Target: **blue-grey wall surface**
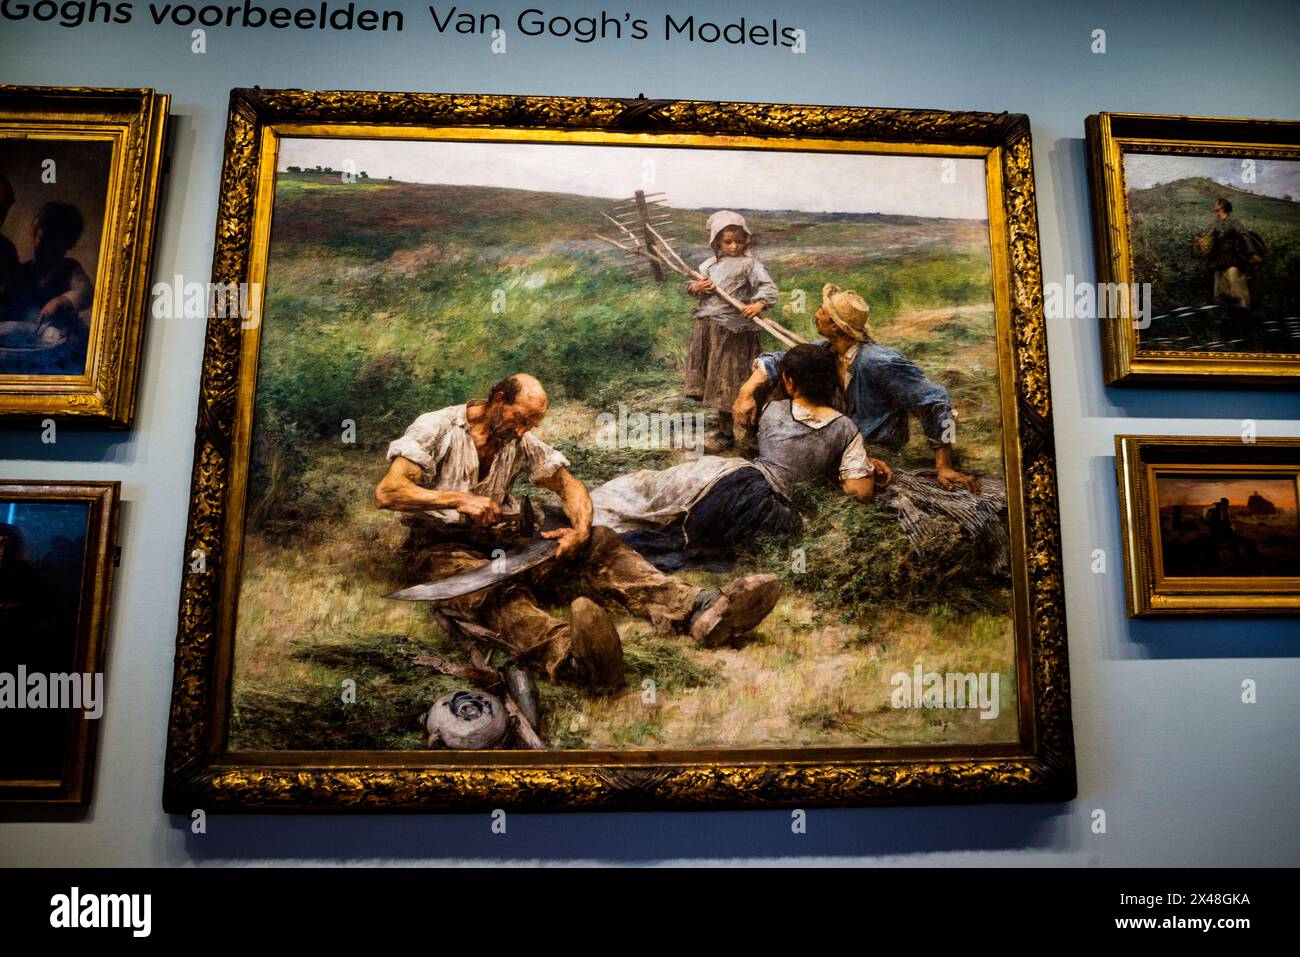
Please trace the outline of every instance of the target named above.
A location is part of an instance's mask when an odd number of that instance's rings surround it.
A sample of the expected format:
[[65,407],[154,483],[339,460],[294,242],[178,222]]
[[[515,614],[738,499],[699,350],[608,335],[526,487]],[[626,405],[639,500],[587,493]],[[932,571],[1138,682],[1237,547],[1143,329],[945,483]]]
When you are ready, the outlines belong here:
[[[122,557],[112,609],[107,685],[93,803],[84,821],[0,822],[0,864],[64,866],[297,862],[755,862],[947,865],[1299,865],[1300,624],[1295,620],[1130,621],[1125,617],[1113,453],[1115,433],[1239,434],[1244,419],[1255,420],[1260,436],[1300,436],[1300,394],[1280,392],[1105,388],[1096,322],[1051,318],[1048,328],[1057,449],[1079,797],[1070,804],[825,810],[809,812],[806,834],[793,834],[789,811],[513,815],[505,835],[492,834],[487,815],[213,817],[202,836],[161,810],[162,770],[204,328],[196,319],[167,319],[148,327],[136,428],[117,434],[60,432],[56,444],[43,444],[37,428],[0,429],[0,469],[6,479],[120,479],[123,488]],[[1044,281],[1094,277],[1083,134],[1085,116],[1101,111],[1300,119],[1300,35],[1294,2],[1258,2],[1234,9],[1217,2],[846,2],[802,4],[756,0],[713,6],[534,1],[548,15],[631,14],[661,26],[665,12],[726,23],[777,21],[806,30],[808,51],[650,39],[593,42],[519,35],[514,22],[525,5],[472,3],[459,9],[499,15],[506,26],[507,52],[493,55],[489,36],[438,35],[425,4],[374,0],[367,7],[405,10],[405,30],[385,34],[213,27],[204,53],[193,53],[189,27],[152,24],[148,2],[134,2],[132,22],[68,27],[21,17],[26,4],[5,0],[0,25],[0,82],[33,85],[151,87],[171,94],[176,129],[153,276],[206,282],[210,269],[228,91],[235,86],[710,99],[1020,112],[1032,118]],[[1258,703],[1242,704],[1241,684],[1257,681]],[[1106,574],[1092,573],[1094,548],[1109,556]],[[320,6],[313,0],[264,0],[262,6]],[[1090,827],[1097,808],[1107,815],[1104,835]],[[1093,52],[1093,30],[1105,30],[1105,53]]]

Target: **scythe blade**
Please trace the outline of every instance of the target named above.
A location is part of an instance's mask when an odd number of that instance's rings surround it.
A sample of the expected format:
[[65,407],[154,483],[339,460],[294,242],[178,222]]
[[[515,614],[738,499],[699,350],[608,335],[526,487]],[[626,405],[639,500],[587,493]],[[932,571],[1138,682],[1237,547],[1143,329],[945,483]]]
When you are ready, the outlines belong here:
[[511,578],[550,559],[559,545],[554,540],[537,538],[508,551],[479,568],[456,574],[440,580],[415,586],[387,594],[385,598],[408,601],[444,601],[474,593]]

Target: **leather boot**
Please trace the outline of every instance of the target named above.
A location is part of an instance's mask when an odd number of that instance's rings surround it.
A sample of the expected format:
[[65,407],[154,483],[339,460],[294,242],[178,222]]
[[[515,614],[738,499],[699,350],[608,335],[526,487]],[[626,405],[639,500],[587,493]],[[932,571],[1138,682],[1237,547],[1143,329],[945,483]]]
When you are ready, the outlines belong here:
[[571,664],[579,679],[598,692],[609,692],[623,689],[626,678],[621,641],[612,618],[607,611],[587,598],[578,597],[571,604],[572,621],[571,628]]
[[756,627],[772,611],[780,596],[780,582],[774,574],[762,573],[735,579],[722,588],[720,596],[690,619],[690,632],[693,638],[706,647],[714,647],[724,644]]

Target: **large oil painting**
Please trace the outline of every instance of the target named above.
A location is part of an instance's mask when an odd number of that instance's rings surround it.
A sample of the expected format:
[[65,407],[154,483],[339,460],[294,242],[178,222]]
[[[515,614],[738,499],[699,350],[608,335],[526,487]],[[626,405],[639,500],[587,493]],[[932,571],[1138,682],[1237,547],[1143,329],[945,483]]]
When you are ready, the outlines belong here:
[[[537,144],[286,139],[277,172],[236,651],[234,741],[245,747],[425,747],[416,712],[464,682],[413,659],[458,656],[423,604],[384,595],[469,569],[517,546],[524,496],[546,525],[583,531],[556,541],[563,554],[449,603],[465,619],[498,633],[493,653],[527,668],[535,682],[542,740],[550,747],[702,747],[1010,740],[1016,736],[1008,547],[984,164],[962,159],[946,183],[940,158]],[[891,677],[921,671],[981,675],[983,696],[962,711],[891,707]],[[602,241],[620,210],[636,239],[642,238],[636,193],[651,196],[646,223],[718,292]],[[747,615],[690,633],[713,602],[755,606]],[[759,315],[818,345],[788,345],[752,321]],[[359,683],[356,702],[343,702],[338,689],[348,677]]]
[[909,748],[1018,752],[1026,739],[1026,676],[1034,652],[1026,619],[1020,450],[1010,348],[1003,174],[987,150],[708,136],[573,135],[559,130],[355,130],[280,125],[273,148],[257,157],[261,186],[244,289],[217,277],[238,307],[239,347],[258,359],[239,371],[238,483],[219,572],[201,537],[191,540],[192,586],[217,573],[226,589],[222,658],[232,690],[219,707],[223,748],[263,760],[310,764],[344,751],[351,761],[452,763],[533,760],[654,764],[663,755],[859,756]]

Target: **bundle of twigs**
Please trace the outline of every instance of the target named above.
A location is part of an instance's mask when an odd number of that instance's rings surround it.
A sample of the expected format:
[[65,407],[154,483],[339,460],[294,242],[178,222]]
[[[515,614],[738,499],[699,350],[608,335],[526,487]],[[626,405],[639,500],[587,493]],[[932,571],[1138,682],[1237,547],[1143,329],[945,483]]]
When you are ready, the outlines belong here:
[[964,490],[948,491],[941,487],[930,470],[910,472],[895,468],[890,486],[878,495],[879,502],[896,511],[900,525],[913,545],[923,549],[927,542],[959,535],[974,540],[988,557],[990,572],[1007,575],[1010,568],[1010,543],[1005,525],[1006,503],[1005,487],[1000,480],[990,477],[981,477],[981,491],[975,495]]

